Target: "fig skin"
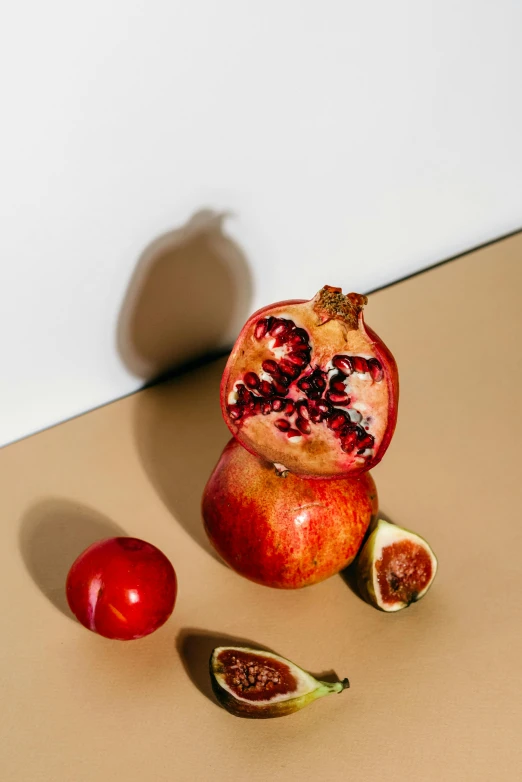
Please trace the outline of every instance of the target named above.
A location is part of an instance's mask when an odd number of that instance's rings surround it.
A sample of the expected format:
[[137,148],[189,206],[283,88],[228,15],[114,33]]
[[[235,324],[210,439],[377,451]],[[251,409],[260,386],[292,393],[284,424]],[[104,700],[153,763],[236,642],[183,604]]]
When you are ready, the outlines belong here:
[[[248,647],[217,647],[212,651],[209,661],[209,672],[213,691],[217,700],[227,711],[235,716],[253,719],[266,719],[280,717],[295,713],[316,700],[326,695],[342,692],[351,686],[347,678],[333,683],[318,681],[308,673],[287,659],[264,650],[253,649]],[[244,653],[259,657],[261,664],[263,660],[269,662],[274,661],[281,666],[288,666],[289,673],[305,680],[308,687],[308,691],[290,698],[271,703],[267,701],[255,701],[247,702],[236,697],[220,684],[219,680],[224,673],[225,667],[219,660],[219,655],[225,651]]]
[[377,491],[370,473],[324,481],[302,478],[291,474],[279,478],[271,464],[264,462],[244,449],[237,440],[232,439],[225,448],[208,482],[203,494],[202,511],[206,532],[213,546],[227,564],[240,575],[262,585],[282,589],[296,589],[317,583],[338,573],[352,562],[361,546],[365,534],[378,509]]
[[[422,599],[429,590],[435,578],[438,566],[438,561],[428,542],[418,534],[382,519],[378,519],[361,549],[353,565],[358,593],[365,601],[377,609],[386,613],[395,613]],[[375,590],[375,566],[382,549],[378,551],[379,539],[384,531],[389,535],[389,541],[382,548],[386,548],[395,542],[410,541],[423,549],[431,561],[431,573],[427,584],[419,591],[411,593],[408,600],[398,600],[394,603],[385,604]]]

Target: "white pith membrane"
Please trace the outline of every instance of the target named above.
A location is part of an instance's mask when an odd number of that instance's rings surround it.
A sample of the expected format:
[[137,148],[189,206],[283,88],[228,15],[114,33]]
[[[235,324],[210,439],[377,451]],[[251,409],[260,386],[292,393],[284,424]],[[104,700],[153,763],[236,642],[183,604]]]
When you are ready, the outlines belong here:
[[[253,318],[239,350],[232,356],[225,397],[231,430],[247,448],[271,462],[285,467],[294,473],[326,476],[362,468],[377,452],[386,432],[388,420],[389,388],[372,342],[365,331],[361,315],[358,328],[348,328],[341,319],[332,319],[319,325],[312,301],[272,308],[268,317],[290,323],[290,336],[299,328],[308,334],[308,342],[300,345],[277,344],[277,338],[269,333],[256,338],[256,328],[263,317]],[[255,372],[260,383],[276,384],[280,380],[281,362],[287,361],[290,353],[306,356],[309,347],[310,360],[296,370],[301,373],[291,380],[284,393],[276,390],[272,397],[263,396],[259,389],[245,383],[245,376]],[[325,390],[303,391],[300,385],[318,371],[324,372]],[[347,357],[356,367],[345,372],[332,364],[333,357]],[[276,373],[267,372],[262,365],[268,360],[277,363]],[[317,421],[318,407],[322,402],[328,409]],[[287,412],[281,404],[289,400],[293,403],[293,412]],[[376,372],[381,368],[381,375],[377,380],[370,370],[368,359]],[[341,424],[334,429],[334,414]],[[241,393],[250,397],[247,403],[242,400]],[[337,404],[335,393],[344,398]],[[333,389],[331,383],[338,383],[339,391]]]
[[416,601],[422,598],[431,586],[437,570],[437,559],[427,541],[414,533],[381,519],[378,522],[377,526],[368,542],[372,549],[372,582],[377,601],[380,607],[389,612],[398,611],[407,604],[399,600],[393,603],[383,600],[376,566],[378,561],[382,558],[384,549],[396,543],[407,541],[417,545],[428,554],[431,562],[431,576],[425,587],[417,593]]
[[[243,647],[219,647],[214,650],[212,657],[212,669],[216,680],[221,688],[230,694],[234,699],[248,703],[250,707],[261,707],[265,705],[293,699],[306,695],[316,690],[320,685],[312,676],[284,658],[272,653],[263,651],[261,655],[259,650]],[[287,667],[296,681],[296,686],[294,690],[283,693],[277,693],[265,699],[252,699],[243,696],[236,690],[231,688],[226,682],[225,674],[219,670],[219,657],[221,653],[226,651],[244,653],[256,656],[262,665],[263,659],[272,659]]]

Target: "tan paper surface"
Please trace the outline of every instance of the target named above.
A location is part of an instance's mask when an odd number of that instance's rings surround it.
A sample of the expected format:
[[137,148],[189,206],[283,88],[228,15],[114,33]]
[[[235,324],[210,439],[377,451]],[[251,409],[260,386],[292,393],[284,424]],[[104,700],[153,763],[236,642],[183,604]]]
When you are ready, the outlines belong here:
[[[522,241],[520,234],[371,296],[366,319],[395,353],[401,374],[401,404],[397,433],[383,462],[374,472],[384,514],[427,537],[439,556],[439,572],[431,592],[421,602],[394,616],[377,612],[354,596],[341,577],[298,592],[277,592],[243,581],[210,553],[200,523],[199,501],[206,479],[229,435],[220,416],[218,390],[223,360],[170,383],[147,390],[4,449],[0,454],[0,549],[2,641],[0,645],[0,777],[3,782],[171,782],[175,780],[387,780],[501,781],[521,779],[522,560],[521,485],[522,404],[521,315]],[[153,636],[137,642],[111,642],[89,633],[69,617],[62,588],[69,564],[90,541],[123,531],[155,543],[172,559],[179,577],[179,599],[171,621]],[[351,679],[352,688],[341,696],[329,697],[288,718],[259,722],[236,719],[220,709],[211,697],[206,665],[211,647],[223,639],[242,639],[268,646],[315,673],[331,671]]]

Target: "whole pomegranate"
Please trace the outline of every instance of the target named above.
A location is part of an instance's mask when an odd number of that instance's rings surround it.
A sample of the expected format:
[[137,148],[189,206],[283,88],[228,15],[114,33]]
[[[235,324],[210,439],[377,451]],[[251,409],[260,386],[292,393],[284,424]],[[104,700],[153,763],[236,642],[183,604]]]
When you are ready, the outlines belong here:
[[299,477],[289,474],[285,477],[278,476],[271,465],[247,451],[233,438],[225,448],[208,482],[203,495],[202,510],[206,531],[213,546],[229,566],[248,579],[267,586],[288,589],[310,585],[330,577],[351,563],[358,551],[370,522],[378,507],[376,487],[369,473],[323,481]]
[[66,584],[66,595],[70,608],[81,624],[90,630],[108,638],[122,640],[138,639],[153,632],[166,622],[174,608],[177,592],[177,581],[174,569],[168,558],[155,546],[142,540],[129,537],[115,537],[92,543],[75,561],[69,571]]
[[221,387],[221,403],[224,419],[232,433],[245,448],[276,465],[277,469],[311,477],[332,477],[369,470],[381,460],[389,444],[396,425],[398,397],[398,373],[393,356],[377,335],[363,321],[363,310],[368,298],[355,293],[343,294],[340,288],[325,286],[312,300],[279,302],[259,310],[246,323],[232,351],[224,371]]

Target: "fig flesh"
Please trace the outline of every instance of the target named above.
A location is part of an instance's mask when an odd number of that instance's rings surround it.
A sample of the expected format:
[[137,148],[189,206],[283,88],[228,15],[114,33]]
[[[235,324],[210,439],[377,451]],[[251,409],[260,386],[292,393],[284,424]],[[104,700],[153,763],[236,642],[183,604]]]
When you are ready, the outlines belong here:
[[319,681],[290,661],[271,652],[244,647],[231,647],[216,647],[211,654],[209,666],[213,691],[221,705],[232,714],[248,718],[270,718],[283,716],[296,712],[315,700],[329,694],[341,692],[349,687],[348,679],[332,683]]
[[435,577],[437,569],[437,560],[433,551],[427,542],[417,534],[384,520],[380,519],[366,541],[359,554],[355,563],[357,586],[362,597],[374,606],[386,612],[393,612],[403,609],[424,596],[430,587]]

